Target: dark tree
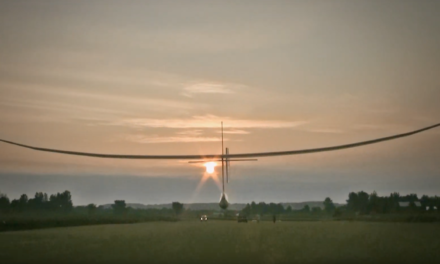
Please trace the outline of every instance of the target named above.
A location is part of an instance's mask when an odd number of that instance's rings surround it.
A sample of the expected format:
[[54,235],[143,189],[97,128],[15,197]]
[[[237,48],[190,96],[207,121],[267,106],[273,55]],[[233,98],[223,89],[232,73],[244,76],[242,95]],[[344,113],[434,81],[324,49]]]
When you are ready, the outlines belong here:
[[284,214],[285,212],[285,210],[282,204],[280,203],[278,203],[277,206],[277,214]]
[[311,211],[309,205],[306,204],[302,209],[302,210],[300,211],[309,213]]
[[400,207],[399,204],[400,198],[400,194],[396,192],[393,193],[389,195],[391,196],[388,199],[387,212],[393,212],[398,211]]
[[430,199],[427,195],[423,195],[420,200],[421,204],[424,209],[427,208],[432,211],[433,207],[431,203]]
[[249,215],[251,214],[251,208],[250,204],[247,204],[242,210],[242,212],[243,214],[248,216]]
[[358,202],[358,195],[356,193],[352,192],[350,192],[349,195],[349,199],[347,201],[347,210],[352,211],[356,211],[358,210],[357,206]]
[[10,209],[13,211],[18,211],[19,209],[19,204],[20,204],[19,200],[15,199],[11,201],[10,205]]
[[257,210],[257,204],[253,201],[252,201],[250,206],[251,212],[251,214],[259,213]]
[[73,206],[73,204],[71,200],[71,193],[67,190],[62,193],[58,193],[55,195],[51,195],[49,201],[50,206],[53,210],[58,211],[62,211],[66,212],[72,210]]
[[172,208],[174,211],[176,215],[180,215],[182,213],[183,209],[183,204],[178,202],[173,202],[172,204]]
[[115,214],[124,214],[127,210],[127,209],[126,205],[125,200],[115,200],[114,204],[112,206],[113,209]]
[[352,192],[349,194],[349,198],[347,201],[347,209],[351,211],[363,213],[367,213],[367,209],[369,201],[369,197],[368,193],[367,193],[363,191],[356,193]]
[[27,204],[28,200],[28,196],[26,194],[22,194],[19,199],[20,204],[25,205]]
[[324,205],[324,210],[328,213],[333,213],[335,209],[335,206],[331,199],[328,196],[323,203]]
[[269,203],[269,212],[272,214],[276,214],[278,213],[278,209],[276,204],[274,203]]
[[368,208],[367,206],[367,211],[371,213],[377,213],[382,211],[381,206],[381,200],[378,196],[376,192],[374,190],[374,192],[370,194],[369,199]]
[[0,193],[0,213],[7,213],[5,212],[9,211],[10,204],[10,200],[9,199],[7,196],[7,195]]
[[257,206],[257,210],[259,213],[259,214],[263,215],[267,213],[268,211],[268,205],[267,207],[266,203],[262,202],[259,202]]
[[23,211],[27,208],[28,202],[28,196],[26,194],[22,194],[20,197],[19,201],[18,206],[19,211]]
[[94,215],[97,209],[97,206],[95,204],[91,203],[92,204],[87,205],[88,214],[90,215]]
[[411,194],[404,196],[400,196],[399,199],[399,201],[404,202],[412,202],[419,201],[417,194]]
[[28,204],[29,208],[32,210],[42,210],[47,208],[48,202],[48,198],[46,193],[38,192],[37,192],[34,197],[35,198],[29,199]]

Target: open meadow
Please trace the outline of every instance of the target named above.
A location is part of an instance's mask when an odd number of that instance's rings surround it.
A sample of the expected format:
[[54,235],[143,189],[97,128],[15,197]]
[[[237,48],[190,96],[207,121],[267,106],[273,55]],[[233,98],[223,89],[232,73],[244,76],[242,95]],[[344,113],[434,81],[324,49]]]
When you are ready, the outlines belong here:
[[106,225],[58,228],[0,233],[0,263],[167,263],[380,263],[440,263],[440,225],[436,223],[388,223],[328,221],[312,222],[267,222],[240,224],[234,221],[182,221],[178,222],[154,222],[134,224]]

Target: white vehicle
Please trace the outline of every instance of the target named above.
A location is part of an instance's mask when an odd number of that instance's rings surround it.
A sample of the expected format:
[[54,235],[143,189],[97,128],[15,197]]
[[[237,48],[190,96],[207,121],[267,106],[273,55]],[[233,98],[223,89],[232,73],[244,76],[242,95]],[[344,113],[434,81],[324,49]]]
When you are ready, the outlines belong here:
[[208,219],[207,215],[203,215],[200,217],[200,221],[207,221]]

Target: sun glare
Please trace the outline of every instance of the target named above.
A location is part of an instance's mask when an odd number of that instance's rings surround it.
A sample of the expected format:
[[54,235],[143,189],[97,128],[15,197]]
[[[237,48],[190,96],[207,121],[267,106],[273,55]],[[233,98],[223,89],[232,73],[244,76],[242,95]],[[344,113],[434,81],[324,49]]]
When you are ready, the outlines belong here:
[[203,165],[206,167],[206,172],[210,174],[212,174],[214,171],[214,167],[215,169],[216,163],[214,162],[208,162]]

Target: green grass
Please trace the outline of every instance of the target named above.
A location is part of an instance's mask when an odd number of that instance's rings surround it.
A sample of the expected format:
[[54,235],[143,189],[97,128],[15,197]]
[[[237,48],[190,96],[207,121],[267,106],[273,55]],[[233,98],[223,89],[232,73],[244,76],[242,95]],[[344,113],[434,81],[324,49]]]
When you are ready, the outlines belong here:
[[62,227],[80,226],[87,225],[114,224],[126,224],[144,222],[169,221],[178,221],[175,216],[168,214],[158,214],[141,212],[138,214],[134,213],[126,215],[115,215],[111,213],[103,213],[90,216],[86,214],[58,214],[54,213],[36,214],[28,213],[30,214],[20,214],[0,215],[0,232],[35,229]]
[[268,222],[241,224],[231,221],[211,221],[202,223],[197,221],[183,221],[179,222],[154,222],[134,224],[106,225],[58,228],[0,233],[0,263],[176,263],[440,263],[440,225],[436,223],[389,223],[320,221],[310,222],[279,222],[275,224]]

